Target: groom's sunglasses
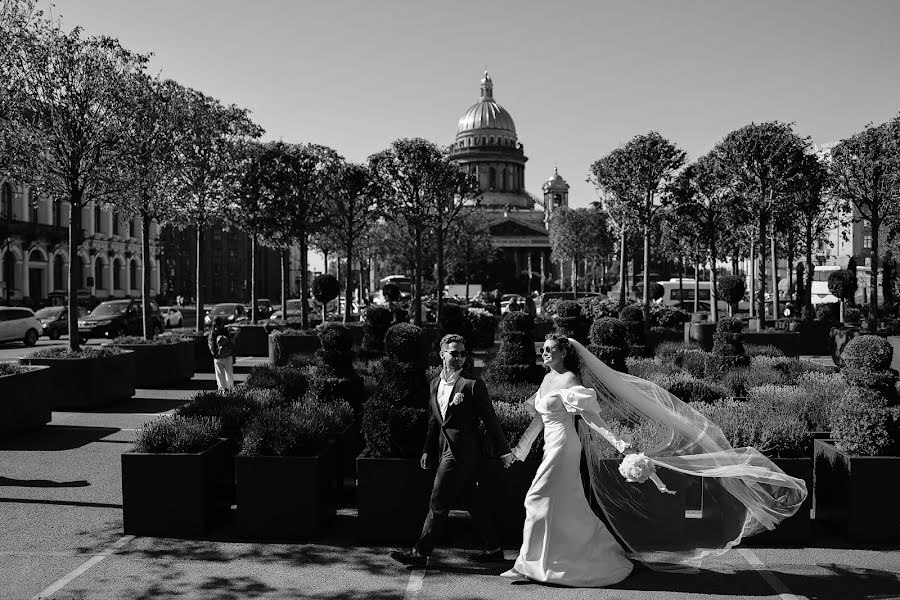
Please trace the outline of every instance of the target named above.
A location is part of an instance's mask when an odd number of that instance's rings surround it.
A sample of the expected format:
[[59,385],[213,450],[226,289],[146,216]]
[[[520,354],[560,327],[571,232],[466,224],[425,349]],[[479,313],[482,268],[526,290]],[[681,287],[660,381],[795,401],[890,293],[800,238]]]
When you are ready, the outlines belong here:
[[464,350],[460,351],[456,350],[446,350],[445,353],[454,358],[461,357],[466,357],[468,354],[468,352]]

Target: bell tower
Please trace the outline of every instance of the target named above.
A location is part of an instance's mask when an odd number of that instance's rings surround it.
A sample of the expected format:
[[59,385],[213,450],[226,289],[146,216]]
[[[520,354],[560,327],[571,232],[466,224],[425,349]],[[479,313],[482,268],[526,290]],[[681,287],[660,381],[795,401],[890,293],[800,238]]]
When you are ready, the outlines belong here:
[[570,187],[566,181],[558,174],[558,168],[554,166],[554,174],[544,183],[542,187],[544,203],[544,221],[545,227],[549,228],[549,222],[553,212],[557,209],[563,207],[568,207],[568,192]]

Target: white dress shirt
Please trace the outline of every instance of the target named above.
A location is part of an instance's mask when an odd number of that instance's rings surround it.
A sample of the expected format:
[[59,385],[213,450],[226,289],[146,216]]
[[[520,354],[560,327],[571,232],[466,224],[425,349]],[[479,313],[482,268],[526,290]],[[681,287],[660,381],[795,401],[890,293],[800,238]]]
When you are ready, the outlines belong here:
[[455,371],[449,375],[449,379],[445,379],[445,372],[442,370],[437,392],[437,399],[442,419],[446,419],[446,413],[450,402],[453,389],[462,371],[460,370]]

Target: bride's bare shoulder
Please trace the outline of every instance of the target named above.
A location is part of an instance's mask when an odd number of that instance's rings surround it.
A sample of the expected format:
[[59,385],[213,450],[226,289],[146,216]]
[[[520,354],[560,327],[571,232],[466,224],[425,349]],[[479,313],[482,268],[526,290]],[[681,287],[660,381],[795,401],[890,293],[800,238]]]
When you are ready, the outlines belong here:
[[567,388],[581,385],[581,383],[573,372],[567,371],[559,376],[558,383],[560,388]]

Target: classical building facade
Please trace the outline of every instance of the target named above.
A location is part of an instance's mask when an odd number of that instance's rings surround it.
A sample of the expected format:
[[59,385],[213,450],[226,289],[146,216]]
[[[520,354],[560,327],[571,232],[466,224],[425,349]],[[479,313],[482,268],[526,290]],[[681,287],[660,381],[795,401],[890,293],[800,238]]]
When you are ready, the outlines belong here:
[[[69,262],[68,233],[70,214],[68,203],[43,197],[31,186],[8,181],[0,181],[0,302],[11,304],[43,305],[50,303],[53,296],[61,296],[67,292]],[[82,241],[78,247],[74,266],[81,296],[92,296],[99,300],[140,295],[143,264],[141,253],[141,219],[128,219],[92,204],[82,209]],[[151,256],[149,261],[151,272],[151,295],[157,295],[160,289],[158,226],[150,224]]]
[[479,213],[485,220],[494,246],[502,251],[504,260],[515,270],[511,292],[541,291],[546,281],[560,279],[563,266],[552,262],[548,228],[550,217],[555,209],[568,206],[568,185],[555,169],[553,174],[542,186],[543,195],[540,199],[525,190],[525,164],[527,160],[523,145],[518,139],[515,124],[509,112],[497,103],[493,95],[493,81],[486,71],[480,85],[480,98],[459,119],[455,140],[449,150],[453,161],[477,179],[482,193],[478,201]]

